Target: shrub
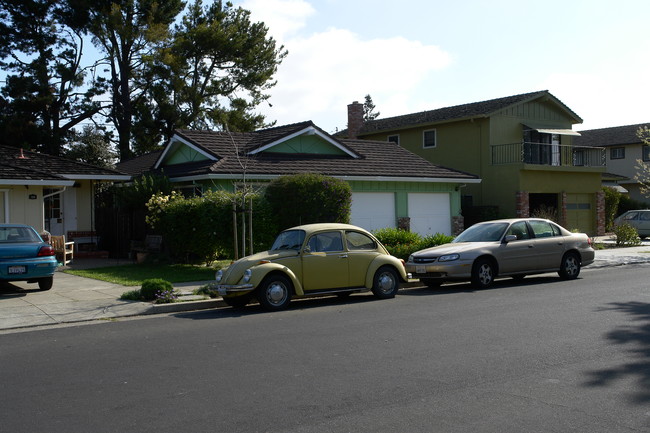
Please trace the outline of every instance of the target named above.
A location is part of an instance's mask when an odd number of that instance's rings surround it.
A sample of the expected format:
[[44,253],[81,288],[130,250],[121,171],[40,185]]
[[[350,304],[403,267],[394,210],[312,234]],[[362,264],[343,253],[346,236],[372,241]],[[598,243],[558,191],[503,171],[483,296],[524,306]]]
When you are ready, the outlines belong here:
[[163,292],[173,292],[173,287],[171,283],[165,280],[161,279],[148,279],[143,281],[140,291],[141,296],[144,300],[151,301],[155,300],[158,293]]
[[132,290],[130,291],[124,292],[120,297],[121,300],[127,300],[138,301],[142,300],[142,296],[140,290]]
[[629,210],[648,209],[648,204],[637,200],[632,199],[626,195],[621,195],[619,203],[617,215],[620,215]]
[[417,233],[395,228],[384,228],[372,232],[377,238],[386,248],[391,255],[406,260],[413,253],[420,250],[450,242],[453,240],[453,237],[438,233],[434,235],[421,236]]
[[282,230],[293,226],[311,223],[328,222],[349,223],[350,217],[352,194],[350,185],[345,181],[331,177],[318,174],[308,173],[288,176],[282,176],[270,182],[264,193],[272,212],[277,218],[278,229]]
[[616,246],[636,246],[641,244],[641,241],[636,229],[627,223],[623,223],[614,227],[614,232],[616,236]]
[[164,303],[172,303],[176,301],[178,297],[175,291],[171,288],[165,288],[156,292],[155,297],[155,303],[159,304]]

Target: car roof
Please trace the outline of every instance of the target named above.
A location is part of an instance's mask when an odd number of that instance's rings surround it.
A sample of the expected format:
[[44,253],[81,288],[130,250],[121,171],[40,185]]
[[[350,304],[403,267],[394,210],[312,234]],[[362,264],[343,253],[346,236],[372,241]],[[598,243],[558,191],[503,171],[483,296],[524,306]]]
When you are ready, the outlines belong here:
[[18,227],[25,228],[33,228],[32,226],[24,224],[15,223],[0,223],[0,228]]
[[303,230],[307,232],[312,232],[326,230],[356,230],[368,233],[368,231],[360,227],[349,224],[337,223],[315,223],[311,224],[308,224],[292,227],[285,230]]
[[512,218],[500,219],[485,221],[476,224],[491,223],[511,223],[521,221],[539,221],[554,222],[544,218],[540,218],[531,217],[527,218]]

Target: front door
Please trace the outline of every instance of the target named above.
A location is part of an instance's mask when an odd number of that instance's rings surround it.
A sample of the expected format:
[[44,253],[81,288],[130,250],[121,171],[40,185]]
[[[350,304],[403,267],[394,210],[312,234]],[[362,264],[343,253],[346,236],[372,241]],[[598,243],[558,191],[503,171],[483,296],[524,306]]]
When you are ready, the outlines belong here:
[[315,234],[308,240],[306,251],[303,251],[303,284],[304,290],[309,291],[331,289],[344,288],[349,286],[348,269],[348,254],[343,245],[342,233],[339,231],[330,231]]
[[43,190],[44,200],[44,228],[53,235],[59,236],[64,234],[62,204],[62,199],[63,195],[61,190],[46,188]]

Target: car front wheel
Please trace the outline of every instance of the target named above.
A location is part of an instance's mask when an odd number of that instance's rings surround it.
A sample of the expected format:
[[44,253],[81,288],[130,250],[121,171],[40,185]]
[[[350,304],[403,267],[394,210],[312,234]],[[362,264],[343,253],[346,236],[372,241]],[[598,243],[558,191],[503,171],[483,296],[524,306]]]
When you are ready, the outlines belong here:
[[51,277],[47,277],[38,279],[39,290],[46,291],[51,289],[53,285],[53,276],[49,276]]
[[558,272],[559,276],[563,279],[576,279],[580,273],[581,265],[579,257],[574,253],[566,253],[562,259],[560,270]]
[[271,275],[264,280],[257,290],[257,298],[262,307],[269,311],[278,311],[287,308],[291,299],[293,287],[291,281],[286,277],[282,275]]
[[474,287],[481,289],[487,288],[493,284],[495,276],[496,276],[495,267],[492,261],[488,259],[484,258],[476,261],[473,266],[472,271],[471,278],[471,282]]
[[391,267],[384,266],[380,268],[374,275],[372,291],[375,296],[380,299],[386,299],[395,297],[400,287],[400,282],[398,273]]

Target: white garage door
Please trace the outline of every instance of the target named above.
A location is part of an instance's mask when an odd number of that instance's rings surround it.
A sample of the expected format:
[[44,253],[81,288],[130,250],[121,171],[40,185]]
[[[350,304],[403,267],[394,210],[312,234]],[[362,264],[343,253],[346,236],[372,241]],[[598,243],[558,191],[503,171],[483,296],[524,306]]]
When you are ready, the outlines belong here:
[[351,224],[356,225],[370,231],[388,227],[396,227],[395,206],[395,198],[394,193],[362,193],[358,192],[352,194],[351,215]]
[[408,213],[410,217],[411,231],[415,232],[421,235],[428,235],[438,233],[450,235],[451,233],[450,197],[448,193],[408,193]]

